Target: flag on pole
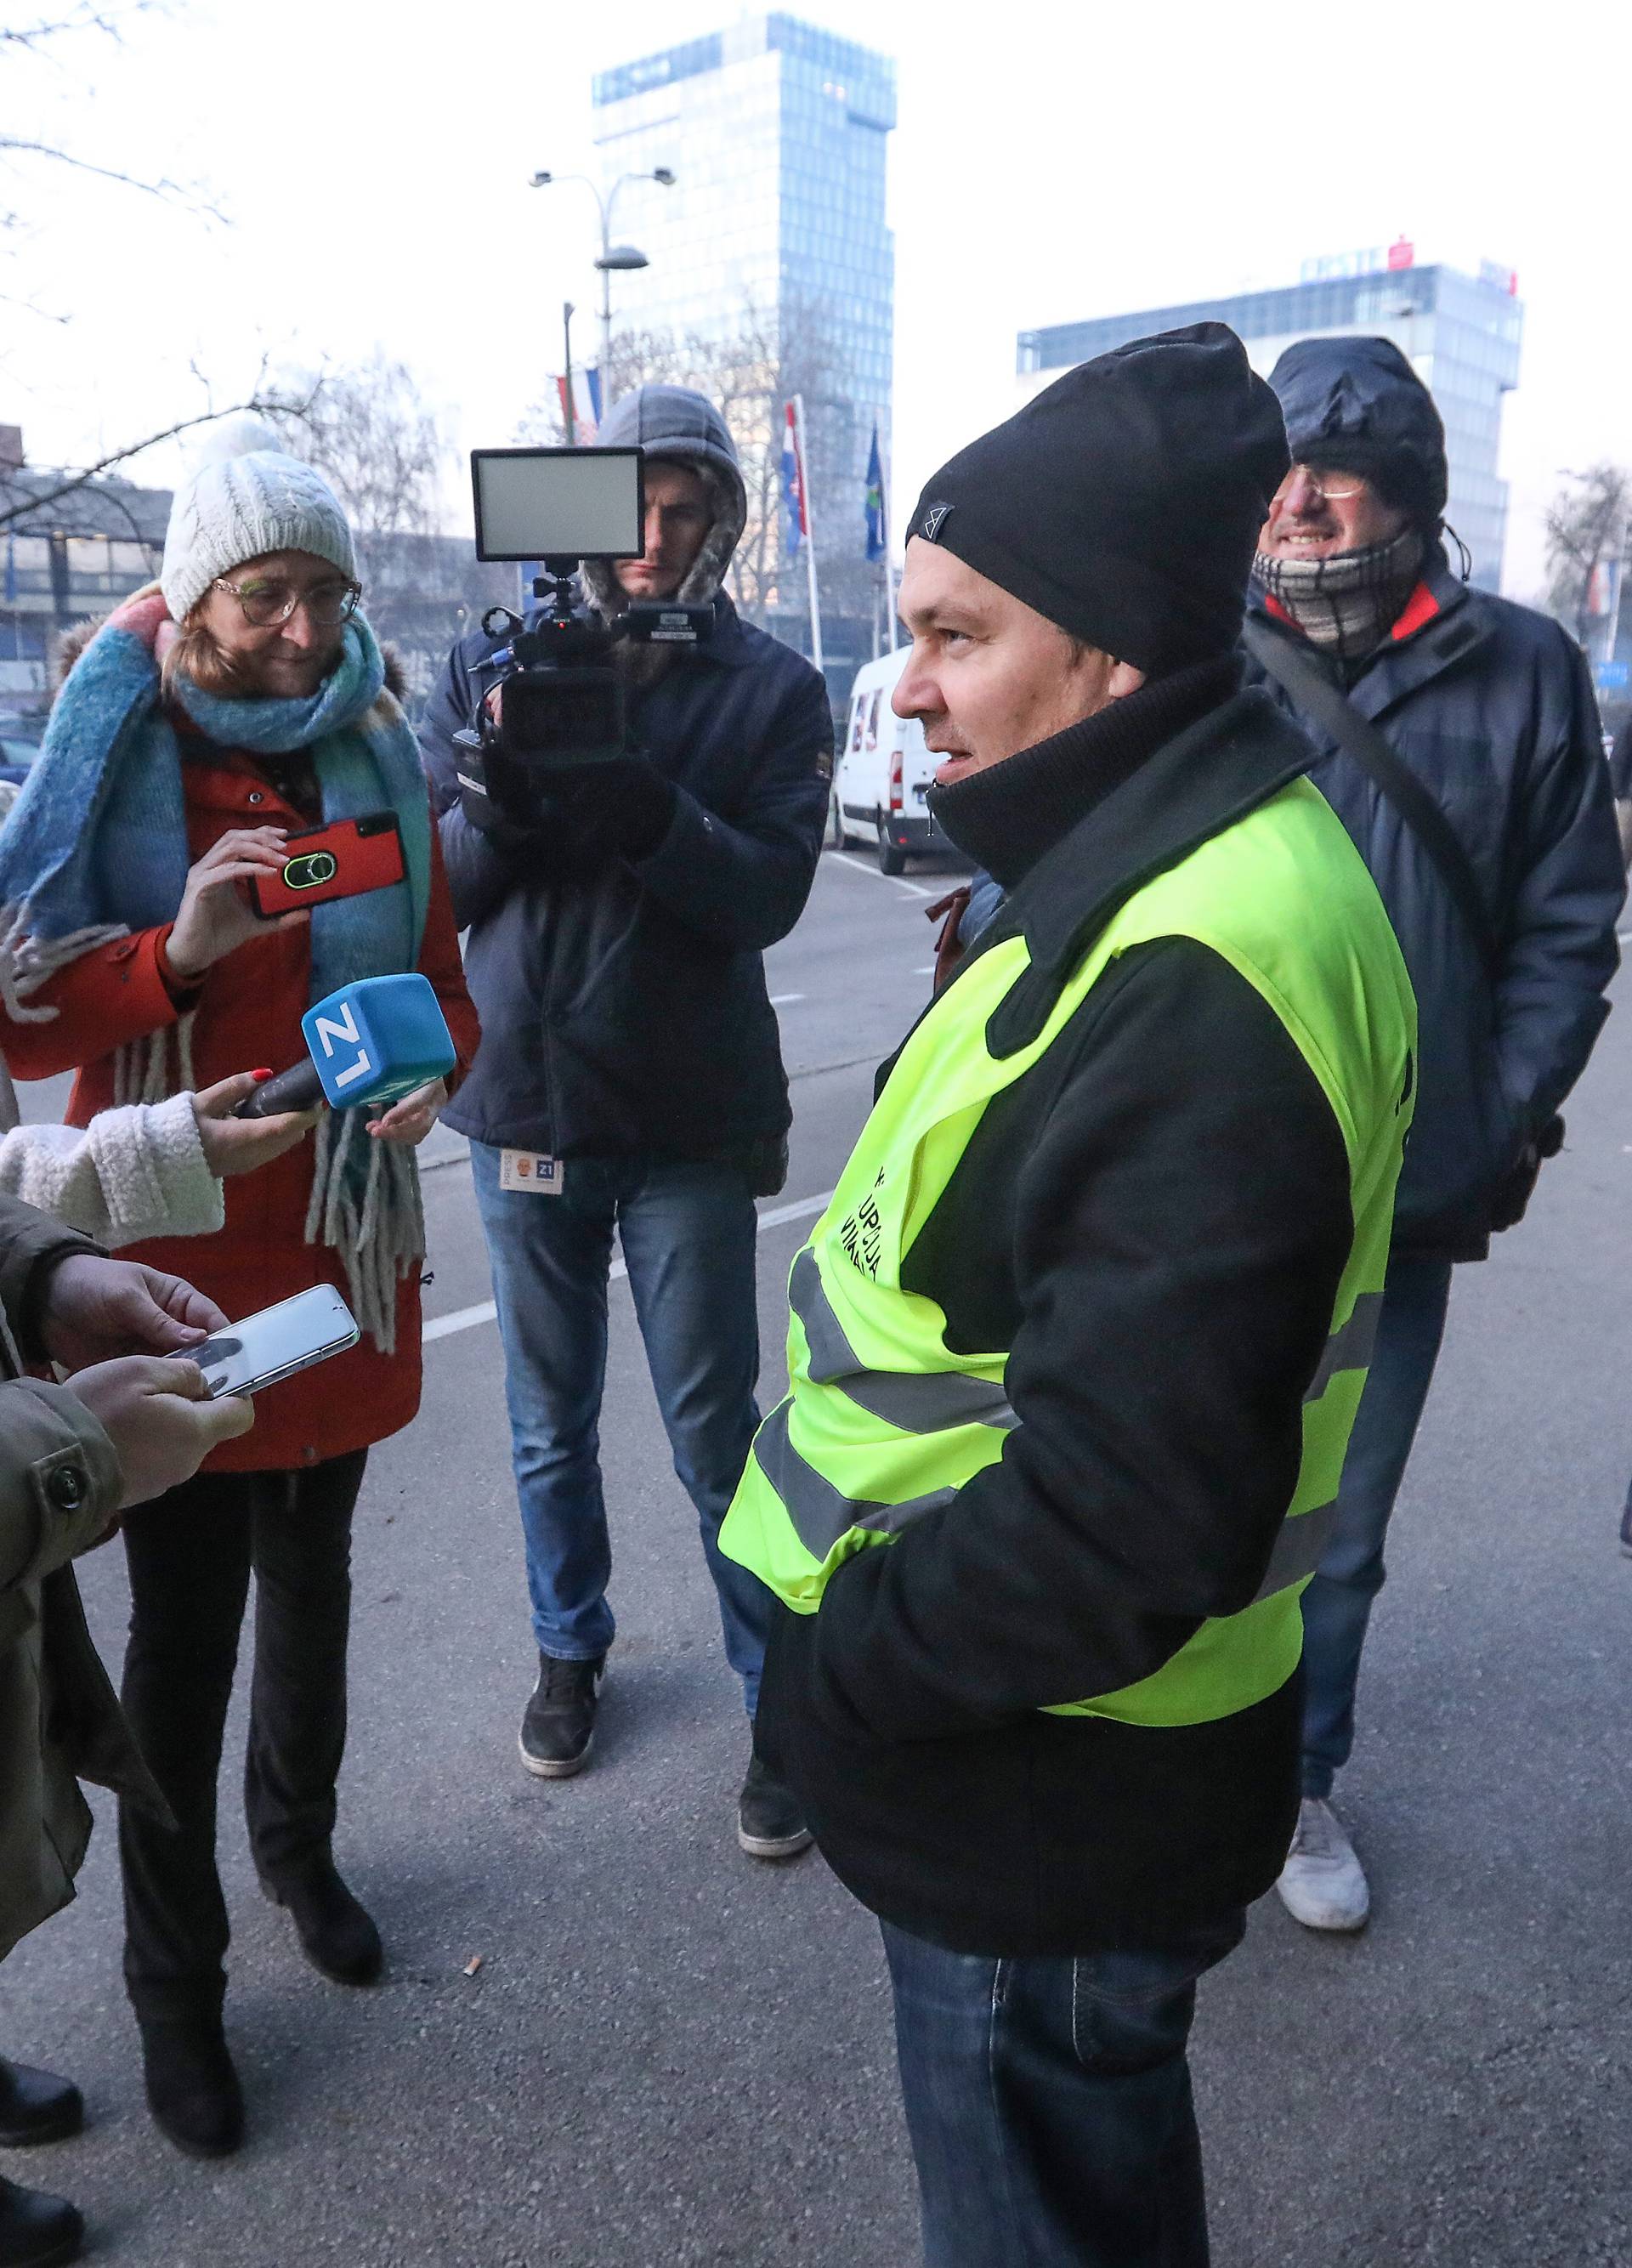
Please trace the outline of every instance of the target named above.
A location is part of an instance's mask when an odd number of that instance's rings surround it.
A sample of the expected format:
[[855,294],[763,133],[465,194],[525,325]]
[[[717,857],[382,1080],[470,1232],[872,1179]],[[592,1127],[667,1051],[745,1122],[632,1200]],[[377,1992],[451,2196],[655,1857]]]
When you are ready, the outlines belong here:
[[868,562],[878,562],[886,556],[887,546],[883,474],[878,427],[875,421],[866,475],[865,520],[865,556]]
[[568,414],[567,378],[557,374],[555,382],[564,429],[570,425],[580,446],[594,441],[601,417],[601,376],[599,368],[592,366],[575,369],[571,375],[572,394],[570,419]]
[[795,405],[790,400],[785,405],[782,475],[787,517],[786,547],[789,559],[797,558],[809,534],[809,524],[805,474]]

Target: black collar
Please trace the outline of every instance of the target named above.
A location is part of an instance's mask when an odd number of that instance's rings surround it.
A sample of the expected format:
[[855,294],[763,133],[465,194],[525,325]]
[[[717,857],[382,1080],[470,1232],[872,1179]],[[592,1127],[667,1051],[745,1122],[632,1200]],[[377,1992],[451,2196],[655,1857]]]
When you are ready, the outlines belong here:
[[1051,849],[1165,743],[1229,698],[1239,686],[1239,657],[1232,654],[1165,674],[1027,749],[950,786],[931,788],[929,806],[949,839],[1010,892]]
[[1004,938],[1025,936],[1032,966],[1000,1004],[988,1024],[988,1046],[999,1059],[1017,1052],[1038,1037],[1059,995],[1107,923],[1136,891],[1272,797],[1316,761],[1311,743],[1267,693],[1255,688],[1238,693],[1164,744],[1032,867],[980,940],[966,968]]

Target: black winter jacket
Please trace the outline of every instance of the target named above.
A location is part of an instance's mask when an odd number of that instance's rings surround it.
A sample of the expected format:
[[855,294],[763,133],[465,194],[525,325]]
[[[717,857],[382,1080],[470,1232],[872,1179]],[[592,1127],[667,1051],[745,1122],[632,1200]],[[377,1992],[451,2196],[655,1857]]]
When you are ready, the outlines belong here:
[[[1436,550],[1422,578],[1429,599],[1408,608],[1401,623],[1423,616],[1420,627],[1385,642],[1349,689],[1350,702],[1381,731],[1449,817],[1478,874],[1503,952],[1494,997],[1467,926],[1425,848],[1368,776],[1252,661],[1248,672],[1296,718],[1320,751],[1311,776],[1337,810],[1378,884],[1419,1000],[1421,1085],[1396,1209],[1396,1244],[1463,1260],[1485,1257],[1496,1206],[1522,1152],[1540,1133],[1582,1071],[1608,1010],[1603,994],[1617,966],[1616,923],[1625,887],[1596,703],[1581,652],[1557,624],[1535,611],[1460,584]],[[1318,650],[1262,610],[1253,617],[1320,665]]]
[[680,790],[672,826],[651,856],[632,862],[617,857],[555,880],[530,870],[527,852],[503,851],[467,821],[459,803],[452,733],[474,723],[487,680],[476,667],[502,641],[475,631],[454,647],[420,730],[458,922],[469,930],[466,974],[483,1025],[476,1063],[444,1116],[455,1130],[482,1142],[562,1156],[716,1156],[776,1140],[790,1122],[776,1016],[768,1004],[761,955],[795,925],[813,881],[826,815],[833,729],[822,678],[798,654],[741,620],[721,595],[713,635],[631,702],[632,732],[642,753]]
[[[1099,979],[1055,1043],[987,1109],[903,1269],[905,1286],[939,1305],[954,1349],[1010,1349],[1005,1387],[1019,1420],[998,1462],[890,1543],[842,1564],[813,1616],[778,1612],[768,1658],[755,1741],[798,1789],[825,1857],[871,1910],[930,1940],[985,1955],[1069,1955],[1158,1940],[1258,1896],[1280,1872],[1297,1813],[1300,1677],[1251,1709],[1213,1724],[1161,1729],[1040,1712],[1062,1694],[1114,1690],[1160,1668],[1208,1617],[1244,1608],[1261,1583],[1300,1469],[1304,1398],[1323,1349],[1353,1230],[1345,1141],[1318,1081],[1273,1011],[1235,969],[1202,944],[1171,938],[1132,949]],[[1307,767],[1309,743],[1254,690],[1236,696],[1154,753],[1023,876],[970,958],[1024,931],[1035,964],[1069,970],[1127,895]]]

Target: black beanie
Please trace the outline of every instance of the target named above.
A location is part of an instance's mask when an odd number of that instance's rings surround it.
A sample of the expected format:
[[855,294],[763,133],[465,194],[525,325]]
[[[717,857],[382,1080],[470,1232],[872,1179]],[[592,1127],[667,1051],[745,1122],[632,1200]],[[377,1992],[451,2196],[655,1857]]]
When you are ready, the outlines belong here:
[[1270,502],[1290,465],[1280,409],[1269,387],[1252,372],[1240,340],[1224,324],[1204,323],[1132,342],[1070,371],[1005,422],[954,456],[924,487],[908,532],[937,544],[1078,639],[1154,676],[1230,653],[1239,636],[1249,572]]
[[1281,403],[1293,459],[1314,468],[1349,472],[1367,481],[1383,501],[1428,530],[1437,530],[1448,499],[1448,467],[1443,423],[1431,395],[1399,346],[1386,338],[1356,335],[1300,341],[1283,352],[1269,378]]

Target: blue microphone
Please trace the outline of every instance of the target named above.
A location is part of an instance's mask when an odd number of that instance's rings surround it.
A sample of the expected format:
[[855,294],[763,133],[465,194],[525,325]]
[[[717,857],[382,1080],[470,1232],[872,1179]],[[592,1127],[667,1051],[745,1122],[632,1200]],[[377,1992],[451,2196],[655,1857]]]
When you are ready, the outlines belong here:
[[364,979],[340,988],[307,1011],[301,1021],[309,1058],[265,1083],[234,1109],[237,1117],[261,1117],[328,1104],[332,1108],[385,1105],[454,1069],[457,1052],[433,988],[423,974],[410,973]]

